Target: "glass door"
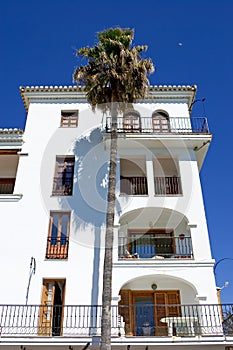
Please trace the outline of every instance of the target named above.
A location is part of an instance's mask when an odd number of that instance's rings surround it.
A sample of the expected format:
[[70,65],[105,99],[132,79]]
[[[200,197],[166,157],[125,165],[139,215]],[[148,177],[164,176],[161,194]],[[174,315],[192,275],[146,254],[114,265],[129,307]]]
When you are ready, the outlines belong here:
[[155,334],[154,313],[154,299],[152,293],[151,295],[145,296],[136,296],[134,301],[135,303],[135,334],[138,336],[150,336]]

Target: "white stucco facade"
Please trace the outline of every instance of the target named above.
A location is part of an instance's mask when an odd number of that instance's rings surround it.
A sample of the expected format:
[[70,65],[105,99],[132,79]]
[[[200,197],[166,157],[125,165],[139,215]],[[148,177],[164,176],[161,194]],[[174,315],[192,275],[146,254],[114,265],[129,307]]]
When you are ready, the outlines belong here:
[[[0,132],[0,176],[7,184],[11,178],[15,178],[14,189],[5,194],[3,189],[0,194],[1,236],[2,247],[0,256],[1,276],[0,302],[5,305],[38,305],[47,303],[45,296],[59,289],[64,322],[68,319],[66,306],[102,305],[102,288],[106,203],[108,176],[110,134],[105,128],[107,116],[98,111],[94,113],[87,103],[82,89],[75,87],[28,87],[20,90],[28,114],[25,132],[18,135],[16,131]],[[112,303],[116,309],[125,292],[129,293],[132,302],[135,306],[139,297],[155,298],[160,294],[169,299],[169,291],[177,294],[180,305],[207,305],[218,304],[211,252],[200,181],[199,172],[211,139],[210,131],[194,130],[191,124],[190,111],[195,97],[196,87],[152,87],[144,100],[134,104],[134,109],[140,113],[140,129],[122,130],[118,135],[116,206],[114,233]],[[168,334],[157,334],[156,326],[152,337],[142,337],[137,334],[137,317],[133,312],[128,321],[124,313],[117,317],[123,330],[120,337],[114,335],[112,345],[116,349],[131,345],[139,350],[147,345],[160,349],[203,349],[224,349],[231,341],[223,335],[222,324],[216,334],[210,332],[207,338],[201,335],[190,337],[169,336],[169,324],[166,329]],[[92,333],[69,333],[70,329],[67,325],[59,325],[59,334],[40,334],[39,325],[44,316],[39,312],[33,336],[20,335],[18,330],[12,335],[3,330],[0,347],[8,349],[18,349],[21,344],[30,350],[43,347],[57,349],[63,344],[81,349],[89,340],[95,348]],[[54,187],[59,176],[58,170],[61,159],[72,162],[72,190],[68,193],[58,193]],[[74,127],[61,127],[62,112],[72,113],[78,113],[78,125]],[[167,114],[169,122],[169,131],[161,123],[161,118],[152,125],[151,118],[155,111]],[[58,219],[62,228],[58,239],[59,231],[52,220]],[[208,309],[206,318],[216,317]],[[127,321],[132,333],[127,335]],[[143,125],[149,121],[151,130]],[[62,233],[67,243],[61,243]],[[49,305],[54,304],[53,293]],[[175,317],[183,317],[181,310]],[[5,313],[6,321],[11,317]],[[69,223],[64,222],[67,215]],[[132,257],[136,252],[137,258]]]

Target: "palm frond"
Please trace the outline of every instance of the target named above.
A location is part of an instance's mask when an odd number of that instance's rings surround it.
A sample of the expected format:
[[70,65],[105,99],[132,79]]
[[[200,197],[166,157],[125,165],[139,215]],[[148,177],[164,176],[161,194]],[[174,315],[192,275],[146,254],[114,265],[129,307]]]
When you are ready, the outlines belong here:
[[99,43],[92,48],[88,47],[81,48],[77,51],[77,55],[87,59],[87,65],[76,68],[73,75],[74,81],[83,85],[86,92],[88,101],[94,109],[101,104],[105,104],[105,108],[108,108],[110,102],[118,102],[131,103],[139,98],[143,98],[146,92],[146,89],[149,84],[148,76],[154,71],[154,66],[151,60],[142,58],[140,53],[147,50],[147,46],[132,46],[132,42],[134,37],[134,31],[131,29],[111,28],[98,34]]

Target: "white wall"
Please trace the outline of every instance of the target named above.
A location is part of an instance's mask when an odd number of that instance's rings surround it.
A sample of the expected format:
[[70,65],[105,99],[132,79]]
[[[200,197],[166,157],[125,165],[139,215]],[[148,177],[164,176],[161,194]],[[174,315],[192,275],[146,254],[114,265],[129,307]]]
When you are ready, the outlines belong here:
[[[0,303],[24,303],[28,284],[30,259],[34,257],[36,261],[36,273],[32,276],[28,302],[34,304],[40,304],[43,278],[66,278],[65,304],[101,304],[103,251],[107,185],[108,163],[109,154],[99,129],[102,119],[100,111],[94,114],[85,103],[48,103],[31,103],[28,114],[22,153],[29,154],[20,157],[15,188],[15,193],[22,193],[24,197],[18,202],[0,203],[2,241],[1,241],[2,251],[0,257],[0,265],[4,267],[0,272],[2,284],[0,291]],[[117,299],[120,288],[130,279],[148,276],[147,285],[151,280],[151,276],[161,282],[161,288],[166,288],[166,280],[173,281],[169,288],[175,288],[175,280],[179,281],[179,285],[182,290],[182,301],[187,302],[189,291],[195,289],[198,295],[205,296],[208,302],[215,302],[215,285],[211,266],[212,262],[200,183],[195,156],[189,149],[176,148],[171,150],[164,148],[153,148],[153,140],[149,148],[139,141],[136,147],[125,149],[120,148],[118,158],[131,155],[145,156],[148,174],[149,195],[142,197],[119,197],[119,161],[117,170],[118,176],[116,214],[116,226],[124,215],[140,208],[167,208],[180,213],[186,217],[190,223],[196,225],[191,231],[195,259],[191,263],[171,265],[154,262],[127,267],[124,263],[118,262],[116,246],[114,252],[113,297]],[[49,222],[49,213],[54,210],[71,210],[71,221],[69,255],[68,260],[53,261],[45,259],[46,242]],[[182,179],[183,195],[174,197],[155,197],[153,187],[153,156],[171,154],[179,158],[180,175]],[[56,155],[75,155],[75,167],[73,197],[51,197]],[[142,109],[145,116],[150,116],[152,111],[159,109],[167,110],[170,116],[189,117],[186,103],[175,103],[141,104],[136,109]],[[60,128],[60,110],[80,110],[79,124],[77,128]],[[117,243],[118,228],[116,228],[115,241]],[[152,220],[148,215],[144,221]]]

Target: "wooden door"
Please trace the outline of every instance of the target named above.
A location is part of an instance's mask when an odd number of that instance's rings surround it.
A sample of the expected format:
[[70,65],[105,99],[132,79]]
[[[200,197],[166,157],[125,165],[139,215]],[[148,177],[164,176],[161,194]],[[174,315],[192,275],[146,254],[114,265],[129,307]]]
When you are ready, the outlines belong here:
[[156,115],[152,117],[153,131],[154,132],[161,133],[166,132],[170,132],[170,125],[169,120],[166,116],[161,114],[162,115]]
[[156,335],[163,336],[167,336],[168,335],[168,331],[167,324],[163,322],[159,321],[165,317],[180,316],[181,314],[180,305],[179,307],[180,301],[180,296],[179,291],[156,291],[154,295],[155,311],[155,323]]
[[120,293],[121,299],[119,303],[119,314],[123,319],[124,324],[125,322],[125,334],[128,336],[132,336],[134,335],[133,326],[133,316],[132,318],[133,310],[132,296],[132,292],[133,291],[129,290],[124,289],[126,290],[121,290]]
[[139,132],[140,130],[140,117],[136,115],[128,115],[123,117],[123,130],[126,132]]
[[42,293],[42,298],[40,310],[40,316],[38,334],[42,336],[58,336],[62,334],[62,329],[63,307],[64,296],[65,280],[44,280],[43,284]]
[[180,303],[180,296],[179,291],[170,290],[172,291],[163,290],[159,291],[143,291],[121,290],[120,294],[121,296],[121,300],[119,304],[119,314],[122,316],[125,323],[125,334],[129,336],[168,336],[168,331],[167,324],[160,321],[162,317],[181,316]]

